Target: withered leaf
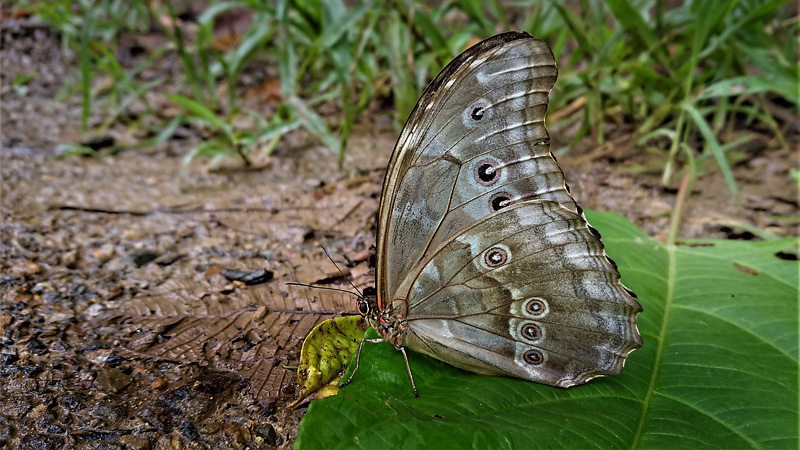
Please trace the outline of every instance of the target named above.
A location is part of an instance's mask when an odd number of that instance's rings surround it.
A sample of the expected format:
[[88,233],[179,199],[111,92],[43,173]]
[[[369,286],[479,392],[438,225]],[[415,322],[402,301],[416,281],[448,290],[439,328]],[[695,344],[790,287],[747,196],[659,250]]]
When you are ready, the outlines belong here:
[[301,340],[318,324],[325,320],[345,314],[353,314],[353,297],[343,292],[319,290],[301,286],[285,286],[283,281],[250,286],[234,285],[233,290],[221,275],[207,277],[200,273],[193,280],[169,280],[149,293],[133,299],[113,315],[112,319],[120,324],[123,331],[122,339],[127,351],[140,356],[186,363],[200,363],[218,370],[233,371],[248,378],[253,394],[262,400],[286,396],[280,392],[282,385],[295,382],[295,372],[282,366],[295,364],[299,357]]

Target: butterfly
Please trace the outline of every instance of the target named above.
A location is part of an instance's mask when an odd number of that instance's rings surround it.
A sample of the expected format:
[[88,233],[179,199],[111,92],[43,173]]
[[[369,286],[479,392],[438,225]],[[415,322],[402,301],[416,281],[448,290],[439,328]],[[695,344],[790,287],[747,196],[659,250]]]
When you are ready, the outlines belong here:
[[558,75],[553,54],[548,45],[524,32],[507,32],[488,38],[458,55],[427,87],[406,122],[393,151],[383,185],[378,216],[376,288],[359,299],[358,310],[383,337],[403,353],[414,391],[418,396],[404,348],[409,348],[477,374],[509,376],[560,387],[580,385],[597,376],[619,374],[629,353],[643,345],[635,321],[642,310],[634,293],[621,284],[617,267],[606,254],[598,232],[590,226],[566,185],[564,175],[552,153],[544,122],[549,95]]

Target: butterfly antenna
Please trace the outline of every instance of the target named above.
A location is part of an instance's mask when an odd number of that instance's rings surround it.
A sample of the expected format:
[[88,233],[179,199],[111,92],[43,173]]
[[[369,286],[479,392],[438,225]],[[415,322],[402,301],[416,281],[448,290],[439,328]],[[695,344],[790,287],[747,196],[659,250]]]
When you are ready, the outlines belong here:
[[296,282],[288,282],[284,285],[291,285],[302,286],[316,289],[329,290],[337,291],[361,297],[361,295],[344,289],[334,288],[328,287],[318,286],[307,284]]
[[[343,276],[345,276],[344,272],[343,272],[332,258],[325,247],[321,245],[320,246],[323,250],[328,258],[341,274]],[[352,283],[352,281],[348,279],[348,282],[358,294],[361,297],[363,297],[363,293]]]

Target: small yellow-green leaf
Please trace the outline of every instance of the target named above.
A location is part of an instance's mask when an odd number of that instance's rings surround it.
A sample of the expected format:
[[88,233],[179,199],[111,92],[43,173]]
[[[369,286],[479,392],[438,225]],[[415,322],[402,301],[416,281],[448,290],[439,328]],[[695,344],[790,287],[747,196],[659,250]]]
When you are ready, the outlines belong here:
[[315,327],[305,339],[302,347],[300,363],[298,369],[298,382],[301,388],[301,395],[291,406],[296,406],[312,398],[322,398],[334,395],[338,392],[338,385],[343,371],[358,348],[359,343],[363,338],[367,325],[361,316],[349,316],[326,320]]

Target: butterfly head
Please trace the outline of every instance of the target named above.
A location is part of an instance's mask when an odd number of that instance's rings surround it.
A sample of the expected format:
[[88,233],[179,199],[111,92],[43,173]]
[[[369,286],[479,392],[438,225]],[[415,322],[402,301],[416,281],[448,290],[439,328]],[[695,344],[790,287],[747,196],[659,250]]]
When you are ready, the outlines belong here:
[[364,290],[362,297],[361,295],[357,302],[357,307],[358,311],[367,321],[372,327],[381,332],[380,325],[379,327],[381,312],[378,303],[377,292],[375,288],[369,287]]
[[376,289],[372,287],[369,287],[364,290],[363,295],[359,297],[357,304],[358,312],[367,319],[371,319],[373,315],[379,311],[377,299],[377,293]]

